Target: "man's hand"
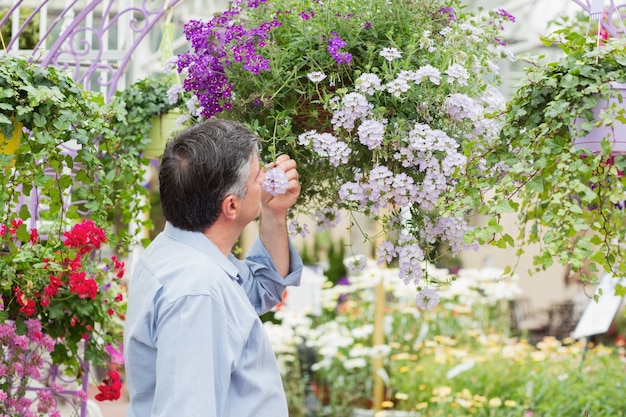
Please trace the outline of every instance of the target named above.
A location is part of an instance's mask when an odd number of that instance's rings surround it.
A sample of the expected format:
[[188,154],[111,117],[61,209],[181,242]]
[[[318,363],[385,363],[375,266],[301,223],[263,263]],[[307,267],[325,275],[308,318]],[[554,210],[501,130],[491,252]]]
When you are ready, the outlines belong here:
[[261,202],[262,217],[264,216],[285,217],[288,209],[294,205],[300,193],[301,187],[299,181],[299,175],[296,166],[296,162],[287,155],[280,155],[275,162],[268,165],[268,169],[275,168],[281,169],[285,174],[288,180],[287,188],[284,194],[273,195],[264,190],[262,191]]
[[290,272],[290,254],[289,241],[287,227],[287,210],[294,205],[300,193],[301,188],[298,177],[299,175],[296,168],[296,162],[287,155],[280,155],[274,163],[269,164],[268,169],[274,168],[278,168],[284,171],[288,181],[285,193],[274,195],[263,189],[261,197],[261,209],[260,236],[261,240],[268,251],[280,275],[284,277]]

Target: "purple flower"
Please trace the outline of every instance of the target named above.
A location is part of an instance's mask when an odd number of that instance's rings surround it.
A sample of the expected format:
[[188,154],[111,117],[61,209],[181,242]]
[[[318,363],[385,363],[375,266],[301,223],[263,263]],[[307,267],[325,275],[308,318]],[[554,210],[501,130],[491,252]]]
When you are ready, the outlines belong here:
[[289,180],[283,170],[279,168],[273,168],[265,173],[263,184],[264,191],[265,190],[274,196],[280,195],[286,192]]
[[262,50],[266,45],[272,29],[283,25],[276,18],[250,28],[244,27],[241,20],[242,8],[257,8],[268,0],[238,0],[234,7],[207,21],[190,20],[184,27],[185,36],[191,44],[191,50],[178,56],[177,68],[180,73],[188,72],[183,86],[186,91],[193,92],[198,100],[202,116],[208,118],[231,107],[231,101],[233,85],[226,75],[227,68],[236,64],[253,74],[257,74],[261,71],[269,71],[269,60],[263,56]]
[[369,21],[365,23],[364,27],[366,30],[371,28],[371,21],[370,23]]
[[503,9],[498,9],[500,10],[495,11],[496,14],[502,17],[511,22],[515,22],[515,17]]
[[448,14],[449,18],[449,21],[455,21],[456,19],[455,14],[453,8],[449,7],[443,7],[438,10],[439,13],[443,13]]
[[352,57],[351,53],[342,53],[338,51],[346,46],[346,42],[339,37],[337,33],[333,32],[332,33],[333,36],[328,40],[328,46],[327,50],[333,57],[339,65],[346,64],[346,65],[350,64]]
[[303,20],[308,20],[315,16],[315,13],[312,11],[307,12],[305,11],[301,11],[300,16]]

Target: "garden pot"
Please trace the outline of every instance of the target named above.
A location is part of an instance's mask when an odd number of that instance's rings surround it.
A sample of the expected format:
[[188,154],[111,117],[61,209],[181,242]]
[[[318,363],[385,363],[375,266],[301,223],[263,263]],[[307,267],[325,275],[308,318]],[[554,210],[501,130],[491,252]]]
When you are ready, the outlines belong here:
[[[573,144],[576,147],[581,147],[589,150],[594,153],[599,153],[601,150],[601,145],[602,139],[606,138],[612,144],[612,155],[626,154],[626,124],[616,119],[612,126],[600,126],[592,130],[586,137],[574,139]],[[600,100],[598,104],[593,110],[594,117],[598,118],[600,111],[614,104],[619,107],[626,108],[626,83],[622,83],[612,82],[610,87],[620,92],[622,99],[620,103],[617,97],[612,98],[609,100]]]
[[[6,138],[0,131],[0,153],[8,155],[14,155],[19,148],[21,141],[23,124],[17,120],[13,119],[14,123],[13,133],[11,138]],[[15,163],[15,157],[14,157],[9,167],[14,167]]]
[[152,126],[148,135],[152,141],[147,144],[144,153],[145,156],[152,159],[159,159],[163,153],[165,146],[171,135],[176,129],[176,122],[182,113],[172,110],[163,114],[152,116],[150,121]]

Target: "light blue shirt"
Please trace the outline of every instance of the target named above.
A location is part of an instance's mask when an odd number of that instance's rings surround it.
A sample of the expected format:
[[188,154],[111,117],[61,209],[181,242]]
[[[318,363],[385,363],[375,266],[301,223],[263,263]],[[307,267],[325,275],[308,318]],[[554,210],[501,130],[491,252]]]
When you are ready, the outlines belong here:
[[135,267],[130,283],[124,342],[126,377],[131,400],[126,417],[288,417],[287,404],[275,356],[270,341],[258,316],[280,302],[286,285],[299,285],[303,262],[290,243],[290,274],[284,278],[279,275],[267,251],[259,239],[255,242],[244,262],[231,255],[226,258],[211,241],[201,233],[184,231],[167,223],[163,232],[159,234],[144,252]]

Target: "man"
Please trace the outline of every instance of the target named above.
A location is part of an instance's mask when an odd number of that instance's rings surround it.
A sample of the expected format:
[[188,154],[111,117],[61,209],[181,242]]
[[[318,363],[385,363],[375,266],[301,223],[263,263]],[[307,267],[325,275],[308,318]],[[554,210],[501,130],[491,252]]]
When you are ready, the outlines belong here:
[[[303,263],[288,239],[286,221],[287,211],[295,203],[300,191],[296,163],[284,154],[269,166],[281,168],[289,180],[286,193],[274,196],[261,188],[265,173],[260,166],[258,137],[236,122],[211,120],[180,132],[167,144],[159,173],[161,205],[167,222],[164,229],[145,250],[134,269],[130,283],[125,338],[125,366],[130,399],[127,417],[214,417],[288,417],[286,400],[273,350],[258,315],[278,304],[287,285],[299,285]],[[237,259],[230,253],[245,226],[260,216],[259,238],[252,246],[244,262]]]

